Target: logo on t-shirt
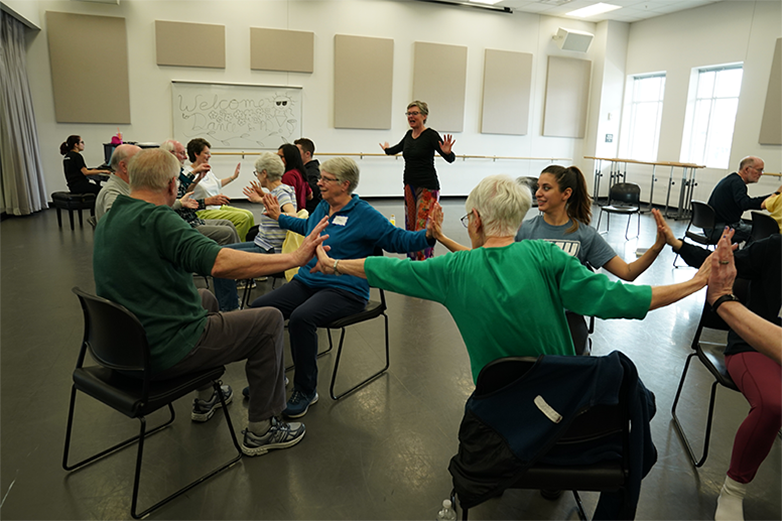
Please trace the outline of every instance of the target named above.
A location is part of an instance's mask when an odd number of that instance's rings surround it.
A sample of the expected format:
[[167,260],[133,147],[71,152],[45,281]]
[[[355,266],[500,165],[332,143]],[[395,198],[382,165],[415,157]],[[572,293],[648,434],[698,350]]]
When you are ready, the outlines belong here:
[[580,241],[567,240],[557,239],[544,239],[545,241],[550,242],[554,244],[565,252],[572,256],[578,256],[580,249]]

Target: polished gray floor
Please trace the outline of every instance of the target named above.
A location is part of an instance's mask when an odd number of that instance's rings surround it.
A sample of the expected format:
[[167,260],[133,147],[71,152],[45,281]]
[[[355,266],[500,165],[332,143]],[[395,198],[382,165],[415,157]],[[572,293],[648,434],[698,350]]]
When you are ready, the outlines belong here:
[[[327,397],[333,354],[320,359],[320,400],[304,418],[308,434],[297,447],[254,458],[244,458],[239,464],[151,515],[157,519],[432,519],[452,488],[447,466],[457,447],[457,432],[465,401],[473,387],[463,342],[450,316],[441,305],[389,293],[391,368],[386,375],[337,403]],[[6,219],[0,226],[1,245],[1,435],[0,514],[3,519],[128,519],[135,448],[125,450],[70,474],[62,470],[61,463],[70,381],[82,335],[82,316],[72,286],[92,291],[92,228],[58,229],[54,209],[28,217]],[[670,406],[705,296],[702,292],[665,309],[654,311],[643,321],[597,321],[593,351],[600,356],[618,348],[633,359],[645,384],[657,394],[658,413],[653,422],[653,437],[659,452],[658,462],[643,483],[637,519],[711,519],[727,467],[733,436],[749,407],[738,393],[719,389],[710,458],[700,470],[692,468],[670,423]],[[230,455],[230,443],[220,414],[204,425],[189,421],[190,400],[177,403],[178,421],[146,443],[146,470],[142,477],[141,507]],[[471,519],[577,519],[571,494],[556,501],[546,501],[535,491],[511,491],[470,511]],[[82,396],[75,435],[74,458],[136,431],[138,424]],[[779,440],[749,488],[745,509],[746,519],[781,519]],[[340,386],[382,364],[382,321],[350,328]],[[710,379],[701,367],[694,368],[680,411],[694,439],[701,440]],[[625,259],[633,260],[636,248],[652,244],[655,227],[647,214],[641,218],[641,239],[624,242],[624,219],[616,217],[608,240]],[[673,269],[673,255],[668,248],[637,283],[664,284],[692,277],[693,269]],[[464,214],[463,199],[445,201],[447,234],[466,243],[468,236],[457,220]],[[372,202],[385,215],[395,214],[398,226],[404,225],[401,199]],[[224,380],[238,392],[245,384],[241,363],[229,367]],[[246,423],[245,404],[238,395],[229,408],[238,430]],[[534,314],[534,302],[519,303],[520,315]],[[596,504],[597,494],[583,493],[589,513]],[[680,234],[685,223],[671,223]]]

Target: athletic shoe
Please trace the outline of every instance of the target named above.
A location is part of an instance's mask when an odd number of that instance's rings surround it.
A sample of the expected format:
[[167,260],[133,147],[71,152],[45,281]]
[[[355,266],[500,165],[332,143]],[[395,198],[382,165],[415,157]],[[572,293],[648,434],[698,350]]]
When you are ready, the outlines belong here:
[[283,415],[289,418],[298,418],[303,416],[307,413],[309,406],[317,403],[319,397],[316,391],[312,397],[307,396],[299,390],[294,390],[289,400],[288,400],[286,409],[283,411]]
[[[215,391],[209,401],[196,398],[194,401],[191,417],[192,421],[201,422],[205,422],[210,419],[218,408],[222,407],[219,397]],[[221,388],[226,405],[230,403],[232,400],[233,393],[231,387],[227,385],[221,385]]]
[[[249,388],[249,386],[247,386],[242,390],[242,394],[245,398],[249,398],[250,393]],[[287,387],[289,384],[289,380],[287,376],[285,376],[285,386]]]
[[285,422],[272,417],[269,431],[262,435],[257,435],[246,429],[242,432],[244,436],[241,447],[244,454],[248,456],[253,456],[262,455],[271,450],[288,448],[296,444],[301,441],[306,431],[304,424],[296,422],[290,423]]

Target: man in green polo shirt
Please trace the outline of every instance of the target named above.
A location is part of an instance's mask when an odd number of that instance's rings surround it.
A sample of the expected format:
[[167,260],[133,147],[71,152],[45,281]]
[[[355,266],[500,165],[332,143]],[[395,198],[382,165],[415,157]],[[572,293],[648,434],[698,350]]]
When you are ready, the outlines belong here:
[[[293,254],[259,255],[223,248],[191,227],[170,208],[176,199],[179,165],[175,157],[164,150],[152,149],[137,153],[129,164],[130,196],[119,195],[112,207],[96,228],[93,261],[97,294],[126,307],[138,317],[145,329],[151,352],[151,365],[156,379],[162,380],[206,368],[246,359],[245,369],[250,388],[247,427],[241,447],[246,455],[253,456],[296,445],[306,432],[303,423],[285,423],[277,417],[286,406],[283,357],[283,320],[280,312],[270,307],[219,314],[217,301],[210,292],[195,288],[192,273],[235,279],[253,278],[304,265],[313,257],[315,248],[328,236],[318,236],[327,223],[320,223]],[[191,417],[195,421],[207,421],[220,405],[219,397],[210,387],[201,391],[195,400]],[[227,403],[232,397],[232,389],[224,384],[222,391]]]

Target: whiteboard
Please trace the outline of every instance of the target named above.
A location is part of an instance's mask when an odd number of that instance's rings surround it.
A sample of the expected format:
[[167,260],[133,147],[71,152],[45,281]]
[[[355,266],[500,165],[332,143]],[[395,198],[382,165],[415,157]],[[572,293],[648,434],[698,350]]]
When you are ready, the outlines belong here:
[[275,149],[285,143],[290,143],[301,137],[302,87],[267,86],[263,85],[206,83],[172,81],[173,132],[175,139],[185,144],[193,138],[200,137],[210,142],[213,148],[228,149],[255,149],[260,148]]

